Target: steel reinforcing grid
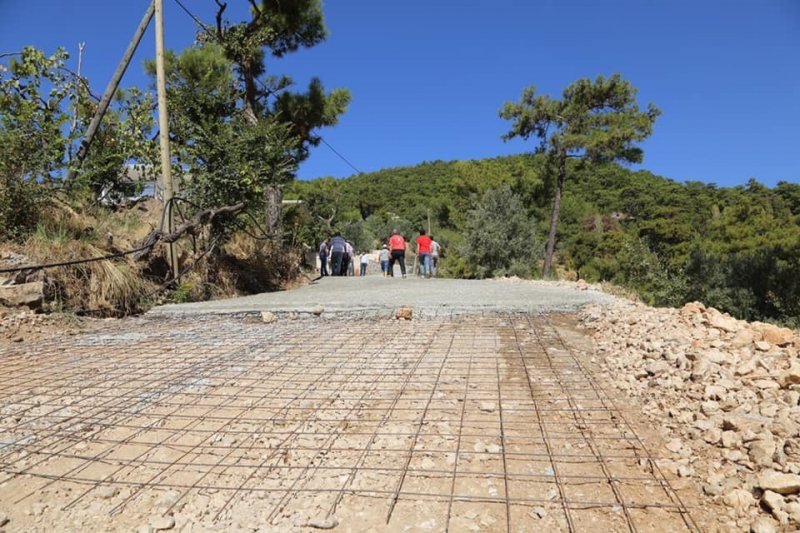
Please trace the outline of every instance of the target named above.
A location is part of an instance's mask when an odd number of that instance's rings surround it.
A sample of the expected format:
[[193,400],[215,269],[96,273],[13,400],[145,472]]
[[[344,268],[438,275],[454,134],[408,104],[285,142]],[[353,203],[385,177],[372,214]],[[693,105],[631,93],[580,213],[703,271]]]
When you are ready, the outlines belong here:
[[549,315],[487,314],[431,318],[422,321],[314,319],[280,320],[272,324],[241,317],[174,318],[169,321],[142,318],[125,326],[40,344],[23,351],[13,347],[0,349],[0,498],[11,515],[39,500],[41,512],[11,518],[33,524],[101,523],[122,528],[153,515],[173,516],[179,528],[190,524],[291,527],[358,524],[369,530],[401,531],[412,523],[434,530],[561,531],[695,531],[700,529],[622,409],[597,381],[589,353],[565,340]]

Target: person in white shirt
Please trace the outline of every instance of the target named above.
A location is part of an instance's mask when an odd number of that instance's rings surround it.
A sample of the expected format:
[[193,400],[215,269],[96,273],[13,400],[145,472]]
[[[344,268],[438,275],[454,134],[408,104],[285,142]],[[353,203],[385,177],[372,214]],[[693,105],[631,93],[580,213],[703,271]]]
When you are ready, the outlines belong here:
[[355,258],[354,249],[351,243],[347,240],[346,245],[345,255],[347,263],[345,273],[344,275],[349,276],[354,276],[354,268]]
[[369,257],[366,251],[362,252],[362,253],[360,257],[360,276],[366,276],[367,272],[367,268],[369,263]]
[[435,237],[431,236],[430,237],[432,241],[431,246],[431,272],[433,277],[436,277],[438,261],[439,260],[441,245],[433,238]]

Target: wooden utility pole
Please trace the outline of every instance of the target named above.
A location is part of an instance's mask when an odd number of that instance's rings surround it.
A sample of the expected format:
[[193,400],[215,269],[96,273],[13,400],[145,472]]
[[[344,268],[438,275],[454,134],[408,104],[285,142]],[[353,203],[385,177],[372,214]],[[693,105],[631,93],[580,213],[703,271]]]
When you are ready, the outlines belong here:
[[151,3],[135,32],[125,52],[121,61],[108,84],[84,136],[76,156],[76,162],[68,172],[67,182],[71,182],[77,174],[77,169],[82,163],[86,156],[104,115],[134,54],[153,16],[155,3]]
[[[164,31],[163,0],[154,0],[155,6],[156,30],[156,63],[158,102],[159,130],[164,210],[165,208],[166,233],[173,233],[173,202],[174,190],[171,172],[171,157],[170,153],[168,115],[166,90],[164,56]],[[179,272],[177,250],[174,243],[168,243],[168,250],[169,262],[174,279],[178,280]]]

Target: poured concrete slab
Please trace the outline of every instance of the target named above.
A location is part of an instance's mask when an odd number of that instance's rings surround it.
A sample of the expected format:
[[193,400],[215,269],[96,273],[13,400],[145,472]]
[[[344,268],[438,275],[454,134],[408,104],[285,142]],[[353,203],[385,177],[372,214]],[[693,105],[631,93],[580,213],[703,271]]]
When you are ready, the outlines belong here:
[[415,314],[432,316],[493,311],[538,313],[556,311],[573,311],[589,303],[609,303],[613,298],[596,290],[586,288],[573,283],[516,280],[472,280],[401,278],[385,278],[381,276],[359,277],[325,277],[301,288],[237,298],[197,303],[164,305],[151,310],[150,315],[189,314],[228,314],[251,313],[264,311],[309,313],[322,307],[325,313],[339,313],[388,314],[401,305],[413,307]]

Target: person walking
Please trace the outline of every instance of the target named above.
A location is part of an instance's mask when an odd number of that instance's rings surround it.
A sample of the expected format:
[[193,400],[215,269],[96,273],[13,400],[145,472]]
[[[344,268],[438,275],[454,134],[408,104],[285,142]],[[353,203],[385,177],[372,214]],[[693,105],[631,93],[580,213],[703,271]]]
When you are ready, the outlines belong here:
[[320,274],[322,277],[326,276],[330,276],[327,268],[327,263],[329,251],[329,239],[325,239],[319,246]]
[[363,251],[360,257],[360,277],[366,276],[369,262],[369,256],[367,252]]
[[355,253],[352,245],[353,244],[346,240],[345,265],[345,275],[350,276],[354,276]]
[[383,244],[381,249],[379,253],[379,259],[383,276],[386,277],[389,275],[389,271],[390,253],[386,244]]
[[436,241],[432,235],[430,235],[431,243],[431,266],[432,276],[436,277],[437,274],[438,262],[440,255],[441,248],[440,244]]
[[405,254],[406,246],[406,242],[403,236],[395,228],[389,240],[390,256],[390,263],[389,267],[391,276],[394,277],[394,266],[395,262],[399,262],[401,273],[403,278],[406,278]]
[[346,249],[346,240],[343,238],[338,231],[330,241],[331,259],[331,274],[334,276],[340,276],[344,274],[342,269],[344,257]]
[[420,272],[423,277],[430,278],[431,276],[431,245],[432,241],[430,237],[426,235],[426,231],[421,228],[420,234],[416,240],[416,253],[419,260],[419,264]]

